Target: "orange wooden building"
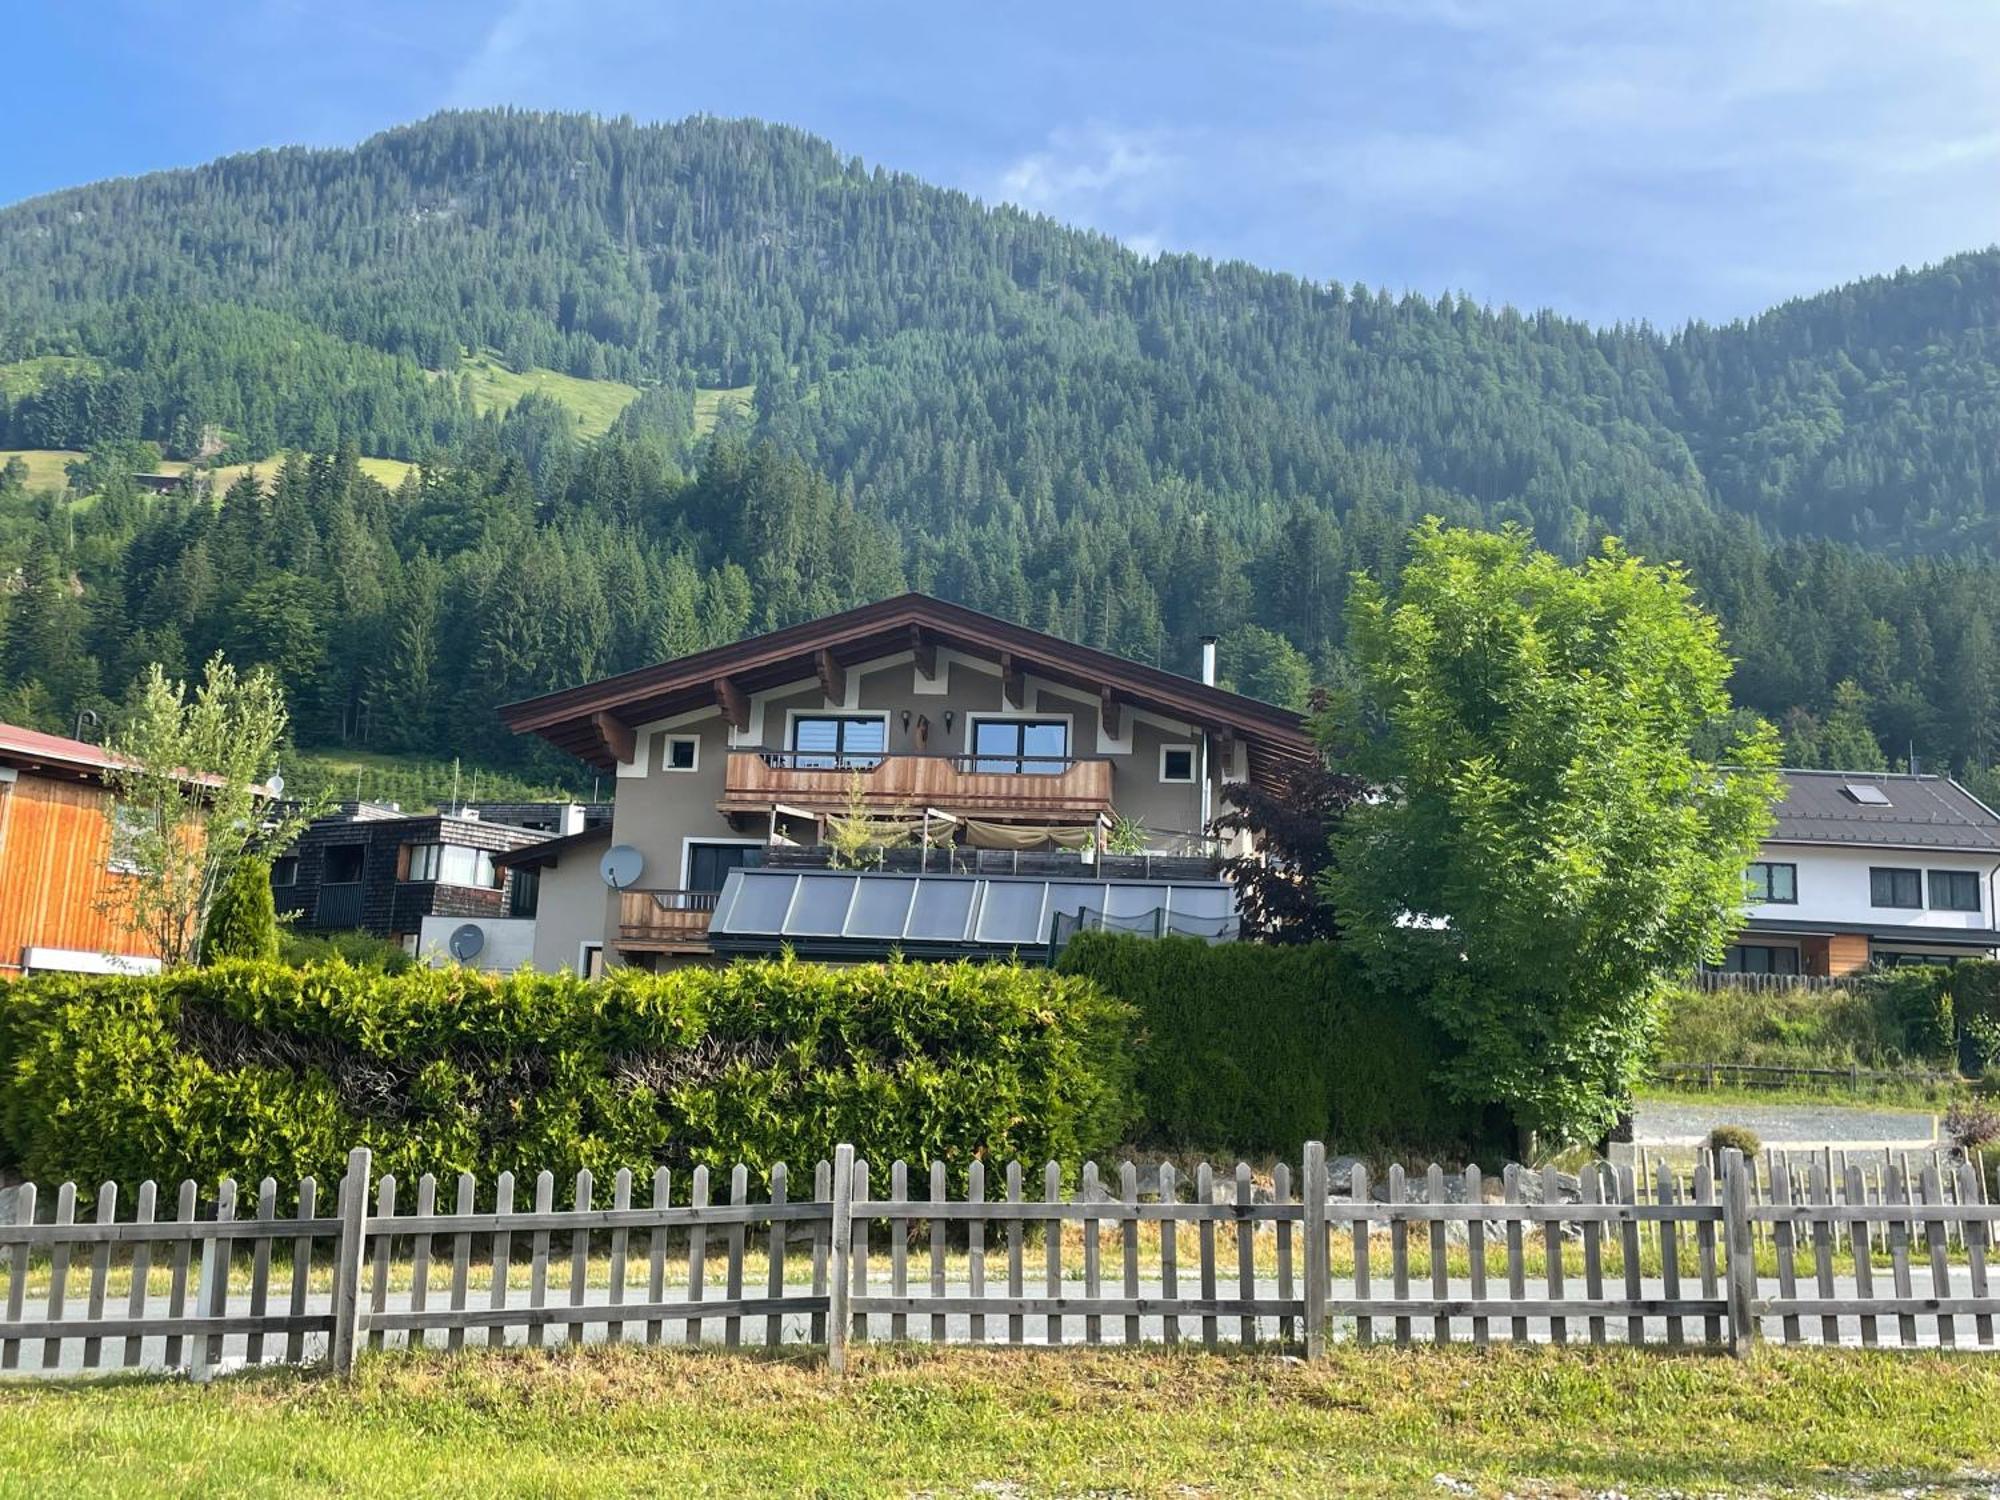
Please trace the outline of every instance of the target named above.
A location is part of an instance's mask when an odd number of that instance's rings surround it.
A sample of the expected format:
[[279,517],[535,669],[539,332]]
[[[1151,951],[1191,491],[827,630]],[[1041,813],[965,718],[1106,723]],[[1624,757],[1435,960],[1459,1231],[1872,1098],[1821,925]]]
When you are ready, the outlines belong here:
[[49,969],[88,972],[151,972],[159,966],[146,941],[104,908],[128,877],[115,867],[112,844],[113,799],[104,777],[117,764],[102,747],[0,722],[0,979]]

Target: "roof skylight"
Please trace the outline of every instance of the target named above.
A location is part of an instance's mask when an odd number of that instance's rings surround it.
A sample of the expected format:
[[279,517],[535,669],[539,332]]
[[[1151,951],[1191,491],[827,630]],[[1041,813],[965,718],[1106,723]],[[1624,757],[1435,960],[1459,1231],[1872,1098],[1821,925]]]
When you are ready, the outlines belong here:
[[1863,783],[1846,783],[1843,787],[1844,793],[1854,802],[1861,805],[1887,807],[1892,805],[1886,793],[1880,786]]

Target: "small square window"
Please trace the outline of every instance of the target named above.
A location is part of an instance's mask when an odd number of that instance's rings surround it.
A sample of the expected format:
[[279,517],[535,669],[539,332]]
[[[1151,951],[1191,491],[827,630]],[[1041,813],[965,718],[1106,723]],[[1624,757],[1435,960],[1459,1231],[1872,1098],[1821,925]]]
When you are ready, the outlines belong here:
[[697,769],[699,740],[696,736],[671,735],[666,738],[663,767],[667,771],[690,772]]
[[297,856],[285,855],[277,858],[273,861],[271,871],[271,882],[274,887],[290,887],[296,884],[298,861]]
[[1159,780],[1164,783],[1192,783],[1195,779],[1195,758],[1194,747],[1187,745],[1164,745],[1161,750]]

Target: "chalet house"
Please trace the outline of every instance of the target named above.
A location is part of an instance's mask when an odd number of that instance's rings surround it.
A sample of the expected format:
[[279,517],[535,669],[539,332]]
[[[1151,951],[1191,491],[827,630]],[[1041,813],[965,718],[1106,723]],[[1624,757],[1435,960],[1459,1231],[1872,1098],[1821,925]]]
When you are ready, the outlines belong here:
[[[1202,682],[1123,659],[924,595],[910,594],[504,708],[504,720],[615,776],[610,830],[504,855],[503,867],[539,873],[535,967],[589,972],[601,963],[642,965],[789,949],[803,956],[960,955],[1044,945],[1062,920],[1223,935],[1234,921],[1231,893],[1215,874],[1220,849],[1206,832],[1229,781],[1279,782],[1317,754],[1299,714],[1215,688],[1211,645]],[[861,814],[907,840],[867,872],[833,868],[828,841]]]
[[1751,893],[1744,928],[1725,956],[1726,972],[1837,977],[1873,965],[1952,962],[1962,957],[1991,957],[2000,947],[1995,921],[1996,871],[2000,871],[2000,817],[1953,780],[1939,776],[1792,770],[1784,772],[1785,796],[1776,811],[1777,826],[1749,870]]
[[487,919],[532,915],[532,886],[511,879],[495,857],[548,839],[548,832],[487,820],[471,807],[455,813],[404,814],[396,807],[365,803],[344,803],[336,813],[312,822],[289,851],[273,861],[272,880],[277,911],[293,917],[296,931],[316,933],[359,929],[418,953],[426,918]]
[[113,843],[115,800],[104,778],[119,764],[101,746],[0,723],[0,976],[14,977],[38,971],[153,972],[159,961],[146,941],[105,909],[130,874],[117,861]]

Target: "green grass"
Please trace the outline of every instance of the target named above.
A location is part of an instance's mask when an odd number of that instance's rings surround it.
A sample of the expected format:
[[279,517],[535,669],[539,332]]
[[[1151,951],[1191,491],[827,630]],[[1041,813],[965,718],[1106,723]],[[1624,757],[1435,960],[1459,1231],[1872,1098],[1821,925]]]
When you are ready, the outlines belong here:
[[588,438],[607,432],[619,413],[639,395],[639,388],[617,381],[584,379],[537,367],[518,373],[507,368],[488,353],[464,358],[460,371],[472,377],[474,403],[480,412],[506,412],[531,390],[556,399],[576,414],[579,435]]
[[[248,472],[255,471],[266,486],[273,482],[289,456],[287,451],[281,451],[253,462],[211,469],[207,471],[214,493],[219,495]],[[398,488],[406,476],[417,467],[414,463],[398,459],[361,457],[358,464],[362,472],[392,490]],[[161,463],[161,473],[184,473],[192,466],[185,461],[170,461]]]
[[1153,1495],[1844,1493],[1925,1485],[1984,1489],[2000,1459],[2000,1362],[1987,1357],[1770,1350],[1749,1361],[1626,1350],[1448,1351],[1338,1348],[1315,1366],[1254,1354],[857,1350],[847,1380],[836,1384],[810,1353],[783,1360],[629,1347],[369,1357],[352,1383],[272,1370],[208,1385],[126,1380],[0,1386],[0,1494],[53,1496],[414,1494]]
[[69,463],[81,461],[86,455],[74,450],[0,449],[0,467],[10,459],[19,455],[28,467],[27,489],[32,492],[45,489],[66,490],[69,482],[66,467]]
[[100,361],[86,356],[46,355],[0,365],[0,398],[16,399],[39,390],[50,378],[93,371],[103,368]]
[[753,384],[734,388],[697,388],[694,400],[693,417],[696,437],[705,437],[714,431],[725,406],[738,406],[746,414],[750,413],[756,388]]

